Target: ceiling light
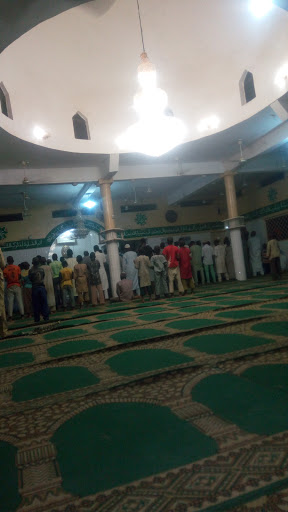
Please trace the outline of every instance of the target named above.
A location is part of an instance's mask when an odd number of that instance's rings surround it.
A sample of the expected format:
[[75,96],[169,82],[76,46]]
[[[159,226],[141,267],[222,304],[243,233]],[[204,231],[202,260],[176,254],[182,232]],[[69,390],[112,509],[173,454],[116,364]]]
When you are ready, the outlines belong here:
[[178,145],[182,143],[185,133],[185,129],[183,124],[181,121],[171,117],[159,116],[153,123],[142,120],[129,127],[124,134],[123,134],[115,141],[121,150],[133,151],[157,157],[166,153]]
[[250,3],[250,9],[253,14],[257,17],[259,17],[259,18],[264,16],[272,9],[273,5],[273,0],[251,0]]
[[198,130],[199,132],[203,132],[211,130],[214,130],[218,128],[220,123],[220,119],[215,115],[211,115],[211,116],[204,119],[200,121],[200,122],[198,125]]
[[36,139],[39,140],[43,140],[49,137],[48,133],[42,128],[38,126],[35,126],[33,130],[33,134]]
[[169,151],[183,142],[185,131],[184,123],[170,115],[166,115],[166,111],[168,103],[168,97],[165,91],[157,87],[157,79],[155,67],[150,61],[145,51],[141,18],[139,4],[139,0],[136,0],[137,4],[143,51],[141,55],[141,62],[138,68],[138,75],[139,91],[135,94],[133,104],[139,118],[138,122],[129,127],[123,134],[116,139],[116,143],[120,150],[138,152],[153,156],[159,156]]
[[275,83],[279,88],[284,89],[287,83],[288,73],[288,63],[286,63],[279,69],[275,77],[274,83]]
[[96,202],[91,200],[86,201],[83,205],[85,207],[90,209],[94,207],[95,205],[96,207]]

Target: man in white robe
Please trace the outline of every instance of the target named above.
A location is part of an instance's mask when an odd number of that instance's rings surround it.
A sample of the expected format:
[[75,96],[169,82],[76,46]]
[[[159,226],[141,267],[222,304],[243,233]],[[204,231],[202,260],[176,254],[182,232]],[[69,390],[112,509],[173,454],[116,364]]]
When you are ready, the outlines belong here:
[[99,246],[95,244],[94,248],[95,256],[97,261],[99,261],[100,265],[99,271],[102,287],[104,293],[105,299],[109,299],[108,290],[109,286],[107,274],[106,272],[104,263],[106,263],[106,259],[105,254],[104,254],[99,250]]
[[253,277],[256,277],[258,272],[262,275],[264,275],[264,272],[262,263],[261,248],[261,244],[260,240],[256,235],[256,231],[252,231],[250,237],[248,241],[249,256],[252,269]]
[[127,279],[132,281],[133,283],[133,290],[138,296],[140,293],[140,291],[138,279],[138,271],[135,267],[134,262],[137,257],[137,253],[131,249],[130,245],[126,243],[125,248],[125,252],[123,256],[122,265],[123,272],[126,273],[126,277]]
[[216,268],[216,272],[218,277],[218,282],[222,282],[222,274],[224,274],[226,280],[229,280],[229,275],[227,271],[225,259],[226,259],[226,248],[219,240],[215,240],[214,245],[214,252]]

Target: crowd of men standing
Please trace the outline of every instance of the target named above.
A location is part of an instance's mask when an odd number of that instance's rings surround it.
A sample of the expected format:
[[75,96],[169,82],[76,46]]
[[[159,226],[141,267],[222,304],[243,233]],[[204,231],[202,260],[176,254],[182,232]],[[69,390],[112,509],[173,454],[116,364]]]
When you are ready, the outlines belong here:
[[[153,293],[156,299],[173,295],[175,289],[182,295],[194,290],[195,286],[235,279],[235,270],[230,238],[225,238],[223,244],[220,239],[215,239],[213,248],[210,242],[192,241],[187,246],[184,237],[174,242],[172,237],[168,237],[167,242],[153,248],[142,238],[136,252],[130,244],[125,244],[123,253],[120,252],[121,278],[116,287],[117,298],[112,298],[109,274],[109,262],[97,244],[92,252],[84,251],[84,256],[79,255],[75,258],[72,250],[68,249],[65,257],[58,258],[57,254],[52,254],[52,261],[39,255],[32,259],[32,268],[27,261],[15,266],[13,256],[8,256],[6,264],[0,248],[0,336],[4,337],[7,333],[6,314],[7,309],[8,322],[12,319],[15,304],[16,302],[21,318],[34,316],[34,321],[39,323],[41,315],[45,321],[49,321],[49,315],[58,309],[75,308],[77,302],[78,307],[82,308],[84,304],[105,304],[105,299],[128,301],[140,296],[143,302],[146,294],[151,301]],[[274,279],[281,277],[280,258],[280,250],[277,237],[274,233],[265,248],[261,250],[261,243],[254,230],[243,246],[247,275],[252,272],[253,276],[267,272],[267,261]]]

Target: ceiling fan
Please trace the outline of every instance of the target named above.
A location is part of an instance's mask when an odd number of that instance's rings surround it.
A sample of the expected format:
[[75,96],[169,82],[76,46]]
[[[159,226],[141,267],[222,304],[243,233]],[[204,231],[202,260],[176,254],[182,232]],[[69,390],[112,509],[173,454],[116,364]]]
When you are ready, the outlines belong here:
[[239,159],[235,160],[231,160],[231,162],[235,162],[239,164],[238,165],[234,170],[236,170],[242,167],[247,161],[245,157],[244,158],[243,147],[243,140],[241,139],[238,140],[239,150],[240,152]]
[[24,172],[24,174],[22,182],[23,185],[26,185],[31,184],[29,185],[38,184],[39,182],[39,180],[34,180],[30,179],[27,175],[27,169],[29,169],[29,162],[24,160],[20,162]]

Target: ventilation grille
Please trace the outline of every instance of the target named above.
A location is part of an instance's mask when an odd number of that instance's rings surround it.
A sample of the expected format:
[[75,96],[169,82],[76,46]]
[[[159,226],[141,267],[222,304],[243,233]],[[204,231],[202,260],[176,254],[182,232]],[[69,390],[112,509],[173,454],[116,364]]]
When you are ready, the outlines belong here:
[[23,221],[23,215],[22,213],[18,213],[16,214],[12,214],[0,215],[0,220],[1,224],[3,222],[22,221]]
[[156,204],[145,204],[137,205],[139,204],[135,204],[131,205],[121,205],[121,213],[138,212],[149,211],[158,209]]

